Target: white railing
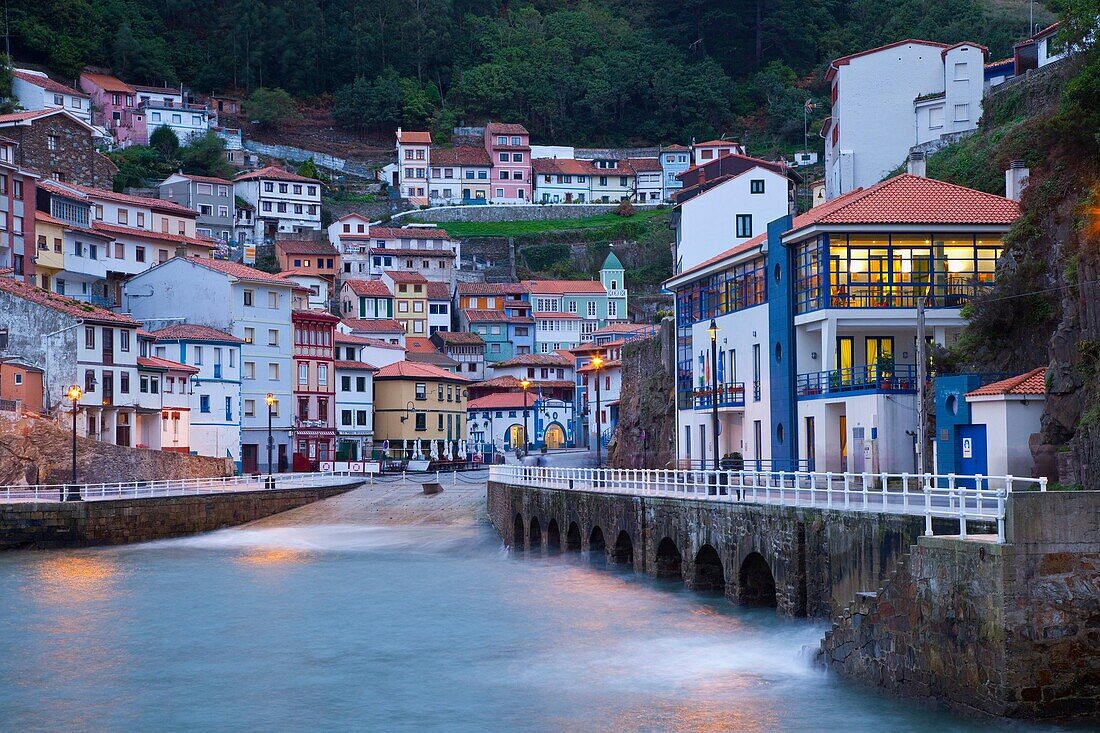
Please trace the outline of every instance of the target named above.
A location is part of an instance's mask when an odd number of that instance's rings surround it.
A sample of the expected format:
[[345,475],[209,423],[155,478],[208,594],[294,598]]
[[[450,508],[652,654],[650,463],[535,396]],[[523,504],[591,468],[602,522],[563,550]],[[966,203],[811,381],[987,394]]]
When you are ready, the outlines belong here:
[[490,471],[490,481],[541,488],[736,503],[815,507],[862,512],[924,516],[926,536],[933,535],[933,517],[958,521],[958,536],[966,538],[968,521],[996,523],[998,540],[1005,542],[1005,507],[1008,494],[1021,491],[1046,491],[1048,480],[1007,476],[814,472],[800,471],[606,469],[532,467],[513,465],[494,465]]
[[220,493],[229,492],[300,488],[314,488],[344,483],[353,478],[366,478],[349,472],[328,471],[328,472],[238,476],[111,483],[81,484],[77,486],[58,485],[0,486],[0,501],[58,501],[67,492],[72,497],[78,487],[81,500],[96,500]]

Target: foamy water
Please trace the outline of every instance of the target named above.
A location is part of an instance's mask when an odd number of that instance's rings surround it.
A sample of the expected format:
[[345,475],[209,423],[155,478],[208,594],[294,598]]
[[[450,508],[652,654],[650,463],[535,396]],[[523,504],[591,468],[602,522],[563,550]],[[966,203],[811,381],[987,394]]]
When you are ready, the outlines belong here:
[[554,731],[931,731],[1036,730],[1040,728],[953,717],[938,709],[875,694],[840,681],[812,666],[803,650],[816,647],[823,627],[750,610],[617,569],[588,566],[575,557],[537,558],[510,555],[488,527],[372,527],[352,523],[305,526],[253,526],[137,546],[68,552],[0,554],[0,731]]

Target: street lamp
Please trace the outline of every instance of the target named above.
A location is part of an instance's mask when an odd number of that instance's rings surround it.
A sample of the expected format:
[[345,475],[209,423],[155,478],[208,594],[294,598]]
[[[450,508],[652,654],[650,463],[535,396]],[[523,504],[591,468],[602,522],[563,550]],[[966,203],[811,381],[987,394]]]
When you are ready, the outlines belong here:
[[65,394],[72,404],[72,460],[71,483],[68,490],[62,489],[60,501],[81,501],[82,497],[77,482],[77,422],[78,404],[84,392],[78,385],[72,385]]
[[592,358],[590,363],[594,370],[596,401],[596,436],[597,468],[600,468],[602,463],[602,446],[601,435],[602,431],[601,410],[601,397],[600,376],[599,372],[604,363],[604,359],[598,355]]
[[719,470],[719,427],[718,404],[717,349],[717,337],[719,329],[713,318],[707,330],[710,336],[711,346],[711,375],[712,397],[712,425],[714,445],[714,470]]
[[519,381],[519,385],[523,391],[524,399],[524,432],[523,436],[524,444],[524,456],[528,455],[529,444],[528,431],[528,391],[531,385],[531,381],[525,378]]
[[273,455],[274,443],[272,426],[273,422],[274,407],[276,403],[276,399],[272,393],[268,393],[265,399],[268,409],[268,436],[267,445],[268,469],[269,477],[273,472]]

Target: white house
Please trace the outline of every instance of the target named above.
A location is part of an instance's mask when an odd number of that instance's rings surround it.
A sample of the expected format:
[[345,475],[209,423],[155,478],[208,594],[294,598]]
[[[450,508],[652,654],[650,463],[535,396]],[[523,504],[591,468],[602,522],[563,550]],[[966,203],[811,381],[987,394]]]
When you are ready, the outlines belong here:
[[194,454],[231,459],[240,469],[241,453],[241,353],[244,340],[210,327],[185,323],[174,323],[152,333],[155,340],[152,356],[191,365],[197,372],[191,378],[189,401],[190,413],[190,449]]
[[539,203],[584,203],[591,200],[592,178],[599,174],[592,162],[587,160],[543,158],[533,158],[532,164],[535,193],[534,200]]
[[426,131],[406,131],[398,126],[396,134],[397,169],[391,184],[399,190],[401,195],[415,205],[428,204],[429,172],[431,157],[431,134]]
[[452,237],[443,228],[419,224],[403,227],[371,226],[366,235],[341,235],[340,255],[344,264],[344,276],[378,278],[386,271],[420,272],[429,281],[445,282],[453,288],[460,257],[460,242]]
[[635,191],[634,202],[639,203],[658,203],[664,199],[663,170],[661,162],[658,158],[636,158],[625,161],[634,172],[635,176]]
[[64,109],[85,123],[91,125],[91,103],[89,95],[50,79],[45,73],[28,69],[14,68],[12,72],[13,93],[20,106],[26,110],[52,109],[57,108]]
[[[242,470],[246,472],[285,470],[289,467],[290,439],[293,423],[293,378],[291,309],[296,285],[292,282],[238,263],[221,260],[177,257],[132,277],[124,286],[125,301],[133,314],[149,324],[158,326],[181,322],[212,327],[243,340],[241,357],[242,437],[241,455]],[[270,466],[267,458],[268,432],[268,408],[265,397],[273,396],[272,421],[273,456]]]
[[247,241],[252,242],[261,242],[272,239],[278,234],[310,235],[321,230],[321,185],[319,181],[288,172],[273,166],[269,166],[237,176],[233,182],[234,194],[253,207],[254,215],[253,229]]
[[167,127],[175,133],[181,145],[186,145],[192,137],[205,135],[216,122],[218,116],[212,114],[207,106],[188,102],[182,90],[170,87],[132,85],[137,94],[139,108],[145,111],[147,128],[150,136],[160,127]]
[[[373,374],[379,367],[369,362],[367,352],[379,348],[368,340],[337,331],[335,336],[336,414],[336,427],[337,431],[336,454],[338,460],[362,460],[370,457],[373,446],[374,391]],[[398,357],[385,364],[403,359],[403,351],[388,349]]]
[[[964,466],[966,473],[990,476],[1032,476],[1034,462],[1029,443],[1031,435],[1040,431],[1045,402],[1046,384],[1046,368],[1040,368],[983,386],[966,393],[965,399],[970,408],[971,426],[980,428],[979,447],[985,447],[984,466],[980,463],[982,455],[967,455],[967,446],[960,446],[960,453],[963,459],[978,461],[977,465]],[[972,443],[970,450],[975,451]]]
[[304,290],[309,291],[306,301],[306,307],[310,310],[328,310],[333,297],[333,285],[330,279],[310,271],[293,269],[278,273],[279,277],[291,281]]
[[1042,29],[1026,40],[1016,44],[1014,48],[1014,75],[1019,76],[1030,70],[1041,68],[1064,58],[1075,51],[1061,36],[1062,22],[1057,22]]
[[155,337],[145,332],[138,332],[139,354],[137,362],[138,382],[138,407],[135,430],[136,447],[180,453],[191,453],[191,409],[190,405],[191,379],[199,372],[198,368],[155,355],[150,350]]
[[434,281],[426,283],[426,298],[428,306],[428,316],[427,320],[429,336],[439,331],[450,331],[452,326],[451,309],[451,289],[448,283]]
[[431,160],[428,192],[430,205],[475,204],[486,204],[491,197],[491,177],[493,165],[488,153],[483,147],[467,146],[461,146],[452,148],[435,148],[430,151]]
[[832,112],[820,132],[825,141],[825,174],[827,199],[876,183],[906,160],[910,148],[950,133],[964,132],[975,129],[981,114],[986,48],[968,41],[952,45],[935,42],[909,39],[850,55],[833,61],[825,78],[831,85]]
[[674,272],[690,269],[714,254],[761,235],[769,223],[791,211],[796,174],[785,165],[730,153],[701,166],[695,166],[679,176],[684,186],[674,194],[675,205],[671,226],[675,229]]
[[[370,222],[369,218],[355,212],[351,212],[333,221],[327,228],[328,242],[341,251],[341,237],[353,238],[357,237],[361,239],[368,237]],[[346,273],[351,271],[345,269]]]
[[692,164],[696,166],[703,165],[726,155],[744,155],[746,151],[743,145],[735,141],[717,139],[698,143],[693,141],[691,146],[692,158]]

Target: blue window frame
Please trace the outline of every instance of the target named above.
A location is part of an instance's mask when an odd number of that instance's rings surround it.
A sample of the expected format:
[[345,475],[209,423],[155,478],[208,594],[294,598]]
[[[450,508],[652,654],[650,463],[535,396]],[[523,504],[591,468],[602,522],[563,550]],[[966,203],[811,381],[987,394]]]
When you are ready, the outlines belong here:
[[210,413],[211,409],[210,404],[210,395],[200,395],[200,413]]

